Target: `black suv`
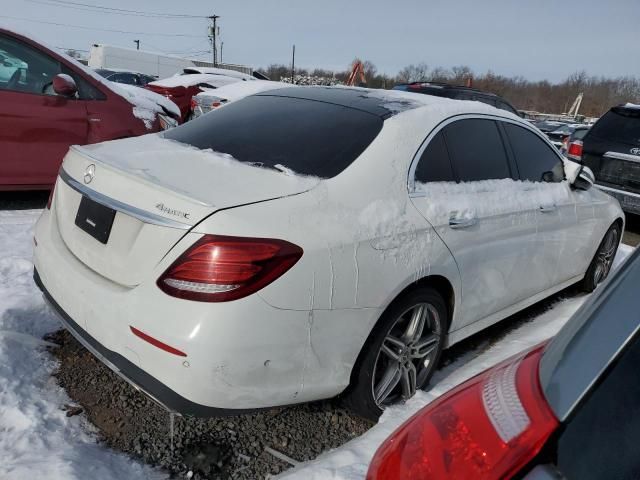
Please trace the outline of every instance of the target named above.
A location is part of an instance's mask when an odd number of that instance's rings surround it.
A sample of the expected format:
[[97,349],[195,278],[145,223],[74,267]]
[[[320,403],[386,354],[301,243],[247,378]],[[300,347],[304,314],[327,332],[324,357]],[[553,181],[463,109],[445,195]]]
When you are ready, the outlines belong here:
[[394,90],[399,90],[424,94],[461,100],[471,100],[478,101],[520,116],[518,112],[509,102],[497,95],[491,93],[468,87],[436,82],[414,82],[406,84],[400,84],[393,87]]
[[[627,104],[614,107],[595,123],[583,139],[582,143],[581,162],[592,170],[596,179],[597,186],[618,199],[624,211],[640,215],[640,106]],[[578,155],[569,157],[577,159]]]

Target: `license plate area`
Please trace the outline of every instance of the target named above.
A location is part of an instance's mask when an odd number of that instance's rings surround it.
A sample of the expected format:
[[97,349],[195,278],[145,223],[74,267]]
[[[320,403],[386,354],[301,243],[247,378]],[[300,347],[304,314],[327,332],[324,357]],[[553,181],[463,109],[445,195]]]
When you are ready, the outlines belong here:
[[80,203],[75,220],[75,225],[103,244],[107,244],[115,217],[116,211],[97,202],[83,195]]

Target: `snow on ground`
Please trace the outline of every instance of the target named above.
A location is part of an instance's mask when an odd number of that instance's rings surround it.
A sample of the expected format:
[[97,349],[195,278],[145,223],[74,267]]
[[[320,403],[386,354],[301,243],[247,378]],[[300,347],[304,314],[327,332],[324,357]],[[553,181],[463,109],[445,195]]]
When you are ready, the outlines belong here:
[[[404,405],[391,408],[385,411],[378,424],[361,436],[334,450],[323,454],[314,460],[303,464],[278,476],[279,480],[301,479],[310,480],[361,480],[365,478],[370,460],[380,444],[397,428],[421,408],[452,388],[492,366],[555,335],[566,322],[587,299],[589,295],[581,295],[560,301],[543,314],[508,333],[505,337],[482,352],[472,351],[462,356],[452,363],[436,372],[432,380],[433,387],[427,392],[420,392]],[[627,245],[621,245],[614,263],[614,268],[618,268],[634,249]]]
[[[46,478],[52,480],[101,479],[125,478],[129,480],[167,478],[163,474],[98,444],[95,429],[81,416],[67,417],[62,408],[70,400],[51,375],[57,365],[44,346],[43,335],[60,327],[58,321],[45,305],[32,279],[33,266],[31,260],[33,226],[40,212],[36,210],[21,211],[0,211],[0,376],[0,478],[7,480],[31,478]],[[369,461],[379,444],[405,420],[420,408],[459,383],[504,359],[554,335],[587,297],[577,296],[557,303],[542,315],[510,332],[502,339],[483,351],[470,351],[437,373],[433,380],[434,387],[428,392],[421,392],[405,405],[389,409],[382,417],[379,423],[364,435],[338,448],[283,474],[281,479],[333,479],[352,480],[365,478]],[[623,245],[616,260],[616,267],[634,249]]]
[[41,212],[36,210],[21,211],[0,211],[0,344],[0,478],[7,480],[39,479],[60,480],[88,479],[95,480],[120,478],[127,479],[158,479],[166,476],[97,444],[95,431],[82,416],[68,418],[61,407],[71,402],[51,375],[57,366],[52,356],[44,349],[43,335],[59,328],[59,322],[47,308],[32,279],[33,267],[31,261],[33,225]]

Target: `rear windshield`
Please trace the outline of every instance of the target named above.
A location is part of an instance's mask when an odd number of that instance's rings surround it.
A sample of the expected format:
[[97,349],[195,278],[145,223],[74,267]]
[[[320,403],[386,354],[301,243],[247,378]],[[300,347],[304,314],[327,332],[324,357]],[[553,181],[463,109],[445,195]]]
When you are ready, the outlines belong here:
[[605,114],[591,129],[590,134],[599,138],[634,145],[640,145],[640,108],[636,111],[612,110]]
[[165,133],[164,137],[200,148],[229,154],[239,161],[269,167],[283,166],[300,174],[328,178],[336,176],[349,166],[367,147],[380,132],[384,121],[380,117],[363,111],[324,102],[277,96],[251,96],[228,105]]

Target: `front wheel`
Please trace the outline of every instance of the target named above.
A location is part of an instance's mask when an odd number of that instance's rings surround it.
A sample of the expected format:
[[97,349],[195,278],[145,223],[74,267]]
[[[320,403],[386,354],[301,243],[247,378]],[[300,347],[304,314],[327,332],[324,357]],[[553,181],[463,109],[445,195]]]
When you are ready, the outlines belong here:
[[621,233],[621,229],[618,223],[614,223],[609,229],[602,240],[596,253],[585,275],[582,285],[583,290],[589,293],[594,291],[598,285],[605,280],[610,272],[620,241]]
[[346,396],[347,406],[357,414],[375,421],[386,407],[409,399],[420,389],[426,387],[437,366],[444,345],[447,311],[445,301],[439,293],[430,287],[407,293],[397,300],[382,316],[376,328],[372,333],[356,365],[352,384]]

